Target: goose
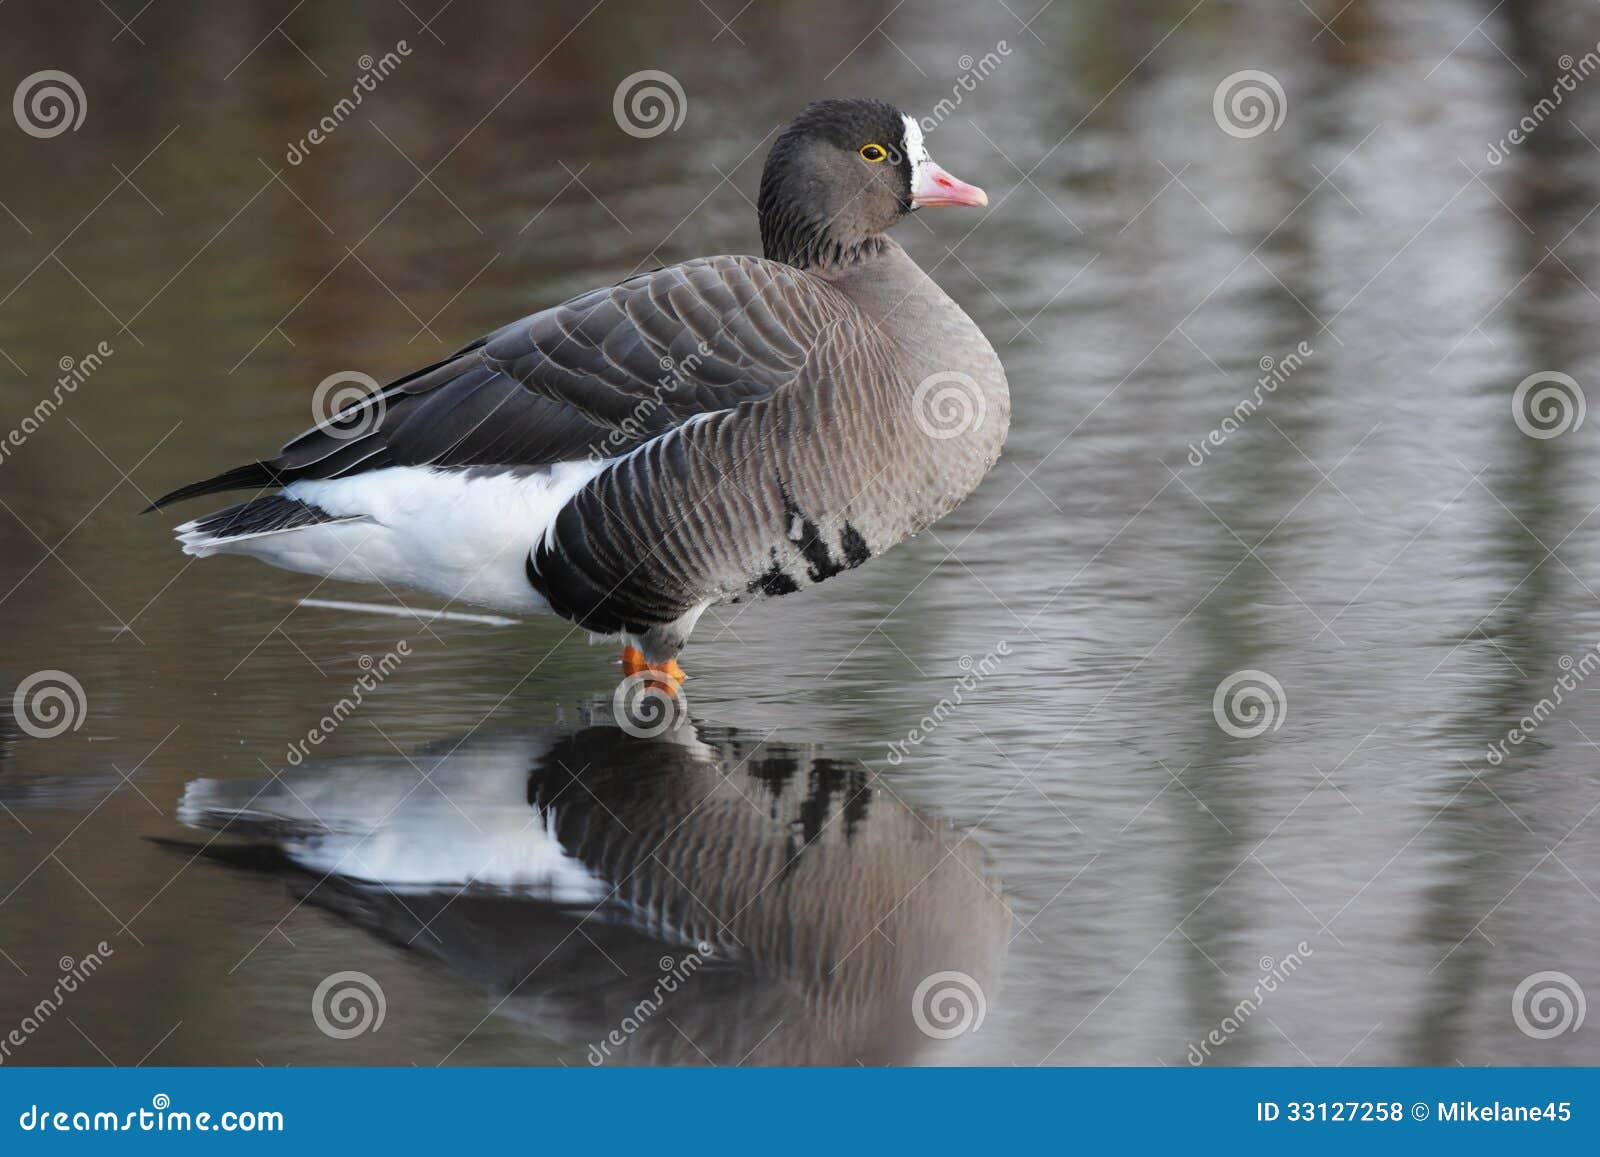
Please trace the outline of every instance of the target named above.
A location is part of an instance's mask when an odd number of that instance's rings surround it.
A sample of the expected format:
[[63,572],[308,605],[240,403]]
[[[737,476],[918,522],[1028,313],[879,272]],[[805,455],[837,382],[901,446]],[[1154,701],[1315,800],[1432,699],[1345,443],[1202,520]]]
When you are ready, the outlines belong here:
[[[994,862],[972,836],[887,790],[861,763],[818,745],[684,718],[658,736],[636,737],[603,696],[569,722],[473,732],[403,754],[396,750],[307,761],[259,780],[197,778],[185,787],[176,818],[205,839],[157,839],[185,857],[280,878],[296,896],[493,994],[495,1010],[586,1054],[590,1064],[891,1064],[959,1059],[965,1045],[951,1020],[963,1000],[973,1029],[1000,993],[1013,915]],[[653,996],[663,1007],[615,1047],[605,1036]],[[655,983],[669,971],[676,979],[664,996]]]
[[826,99],[809,104],[777,137],[764,163],[757,206],[763,256],[706,256],[636,275],[525,317],[348,404],[268,457],[170,491],[148,509],[212,493],[255,489],[256,497],[177,526],[175,535],[188,555],[245,554],[294,572],[415,589],[512,614],[556,613],[598,637],[621,637],[624,673],[675,691],[684,673],[676,660],[705,609],[720,603],[792,594],[856,567],[937,521],[971,493],[999,458],[1010,419],[1006,375],[992,346],[969,316],[885,233],[921,207],[987,205],[985,191],[951,175],[929,157],[920,122],[880,99]]

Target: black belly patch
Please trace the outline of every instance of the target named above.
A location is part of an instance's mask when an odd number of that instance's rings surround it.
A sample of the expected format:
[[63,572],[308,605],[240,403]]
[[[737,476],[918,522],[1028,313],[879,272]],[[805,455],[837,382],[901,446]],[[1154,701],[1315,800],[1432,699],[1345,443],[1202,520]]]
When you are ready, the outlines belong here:
[[807,517],[780,484],[780,492],[783,498],[785,522],[790,539],[796,543],[807,564],[807,576],[812,583],[819,583],[867,560],[871,555],[863,537],[849,523],[845,524],[841,538],[842,558],[835,558],[816,523]]
[[844,553],[846,568],[853,568],[869,560],[872,556],[864,538],[850,523],[845,522],[841,537],[841,546]]
[[748,590],[752,593],[758,592],[768,596],[779,596],[793,593],[799,590],[799,586],[792,577],[783,570],[775,548],[772,552],[772,560],[769,568],[749,584]]
[[[840,554],[836,557],[817,524],[805,515],[780,481],[779,488],[783,503],[784,526],[787,537],[795,544],[806,563],[806,577],[815,584],[860,565],[873,556],[863,535],[847,521],[843,526],[840,542]],[[793,593],[800,589],[799,584],[784,568],[776,548],[773,548],[769,568],[751,581],[748,592],[776,596]]]

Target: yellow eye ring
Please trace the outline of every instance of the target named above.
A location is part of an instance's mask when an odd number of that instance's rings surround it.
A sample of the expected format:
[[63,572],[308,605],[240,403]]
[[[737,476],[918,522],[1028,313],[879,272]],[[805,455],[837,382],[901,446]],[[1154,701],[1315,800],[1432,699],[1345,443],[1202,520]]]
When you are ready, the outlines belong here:
[[881,144],[870,143],[861,147],[859,152],[863,159],[873,163],[880,163],[888,158],[888,152]]

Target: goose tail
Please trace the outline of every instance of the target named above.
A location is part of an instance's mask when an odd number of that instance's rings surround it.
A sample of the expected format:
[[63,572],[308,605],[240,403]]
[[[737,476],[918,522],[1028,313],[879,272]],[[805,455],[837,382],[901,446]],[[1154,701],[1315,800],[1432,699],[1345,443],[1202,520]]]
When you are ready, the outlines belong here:
[[185,523],[175,528],[175,534],[185,553],[204,556],[241,542],[329,523],[357,520],[335,516],[312,504],[281,494],[252,499]]

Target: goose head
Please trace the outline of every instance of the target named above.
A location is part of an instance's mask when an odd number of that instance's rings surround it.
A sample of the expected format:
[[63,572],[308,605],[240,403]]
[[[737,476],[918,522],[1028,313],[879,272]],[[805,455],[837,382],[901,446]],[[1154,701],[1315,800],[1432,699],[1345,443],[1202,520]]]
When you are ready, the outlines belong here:
[[829,99],[811,103],[784,129],[772,146],[763,169],[758,207],[765,257],[803,268],[847,264],[880,250],[882,234],[919,207],[987,205],[985,191],[948,173],[928,156],[920,123],[886,102],[869,99]]

